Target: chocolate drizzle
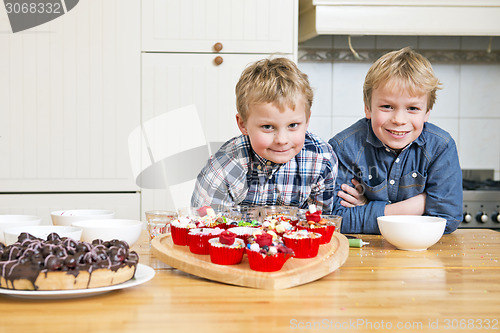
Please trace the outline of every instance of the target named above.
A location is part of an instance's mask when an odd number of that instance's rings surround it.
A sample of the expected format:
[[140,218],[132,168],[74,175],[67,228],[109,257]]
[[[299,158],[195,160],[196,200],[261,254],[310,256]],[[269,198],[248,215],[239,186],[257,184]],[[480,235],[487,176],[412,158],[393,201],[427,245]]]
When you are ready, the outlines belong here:
[[35,283],[40,273],[47,275],[48,272],[65,272],[77,277],[80,272],[85,271],[91,273],[98,269],[107,269],[115,272],[122,267],[136,267],[139,259],[136,251],[129,251],[129,246],[125,241],[113,240],[109,241],[95,240],[91,243],[77,241],[65,237],[61,238],[58,234],[52,233],[44,240],[35,237],[27,233],[22,233],[18,238],[17,242],[9,246],[0,243],[0,273],[7,285],[2,285],[2,279],[0,279],[0,287],[13,289],[15,280],[26,279],[32,283],[34,290],[39,290]]

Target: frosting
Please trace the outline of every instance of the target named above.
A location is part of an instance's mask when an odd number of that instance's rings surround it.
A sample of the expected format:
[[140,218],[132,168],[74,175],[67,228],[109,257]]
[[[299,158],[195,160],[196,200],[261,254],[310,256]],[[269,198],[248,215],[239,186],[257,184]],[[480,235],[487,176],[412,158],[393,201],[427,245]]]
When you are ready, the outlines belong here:
[[285,234],[284,237],[292,239],[298,239],[315,238],[322,237],[322,235],[321,234],[308,231],[308,230],[303,229],[297,231]]
[[239,238],[235,238],[233,244],[229,245],[223,244],[220,242],[220,238],[213,238],[208,240],[211,246],[218,247],[220,248],[221,247],[233,249],[240,249],[245,247],[245,244],[243,240]]
[[201,236],[206,235],[218,235],[224,231],[224,229],[218,228],[193,228],[195,229],[190,229],[189,234],[192,235],[197,235]]
[[172,225],[178,228],[196,228],[196,224],[194,220],[192,218],[185,216],[183,216],[176,220],[171,222],[171,226]]

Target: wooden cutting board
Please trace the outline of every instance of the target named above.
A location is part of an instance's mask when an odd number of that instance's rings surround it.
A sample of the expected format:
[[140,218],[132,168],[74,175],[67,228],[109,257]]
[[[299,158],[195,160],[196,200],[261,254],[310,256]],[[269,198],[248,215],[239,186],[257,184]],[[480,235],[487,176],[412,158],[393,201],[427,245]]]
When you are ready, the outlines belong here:
[[263,289],[285,289],[317,280],[339,268],[346,261],[349,251],[349,246],[347,238],[338,232],[334,232],[331,242],[320,246],[318,256],[308,259],[291,258],[286,262],[281,270],[276,272],[260,272],[251,270],[248,264],[247,255],[243,256],[243,261],[237,265],[219,265],[211,263],[209,255],[198,255],[190,252],[189,247],[174,245],[170,235],[160,236],[152,240],[152,246],[153,254],[168,265],[188,273],[204,278],[228,284]]

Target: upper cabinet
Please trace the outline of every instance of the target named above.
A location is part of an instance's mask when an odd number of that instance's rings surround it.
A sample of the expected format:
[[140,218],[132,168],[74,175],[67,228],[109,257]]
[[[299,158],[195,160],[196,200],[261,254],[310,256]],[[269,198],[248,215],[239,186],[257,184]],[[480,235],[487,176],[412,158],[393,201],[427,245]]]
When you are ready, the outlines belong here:
[[64,16],[29,30],[13,34],[9,32],[7,16],[0,18],[0,157],[0,185],[2,193],[33,192],[98,192],[133,191],[138,189],[131,170],[128,149],[128,134],[140,124],[140,15],[140,3],[136,0],[114,1],[81,1],[76,8]]
[[231,53],[295,53],[297,37],[295,28],[298,15],[296,6],[292,5],[295,0],[148,0],[142,0],[142,50],[146,52],[187,52],[204,53],[208,52]]
[[319,35],[409,35],[422,36],[427,35],[450,36],[500,36],[500,0],[495,0],[300,0],[299,31],[299,43]]

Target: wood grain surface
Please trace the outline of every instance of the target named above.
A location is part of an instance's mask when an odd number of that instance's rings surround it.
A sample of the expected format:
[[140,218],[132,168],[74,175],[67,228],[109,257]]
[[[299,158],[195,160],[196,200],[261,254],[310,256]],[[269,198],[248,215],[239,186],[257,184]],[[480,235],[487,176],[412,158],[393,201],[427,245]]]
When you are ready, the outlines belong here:
[[198,277],[170,267],[152,253],[145,233],[134,249],[140,254],[140,263],[154,267],[156,274],[151,281],[135,287],[86,298],[61,300],[25,300],[0,294],[0,332],[212,332],[217,333],[232,332],[422,332],[500,332],[500,233],[492,230],[460,229],[449,235],[444,235],[440,242],[426,251],[417,253],[397,250],[380,236],[370,235],[355,235],[370,243],[362,248],[350,248],[347,260],[340,268],[318,280],[295,287],[277,290],[240,287]]

